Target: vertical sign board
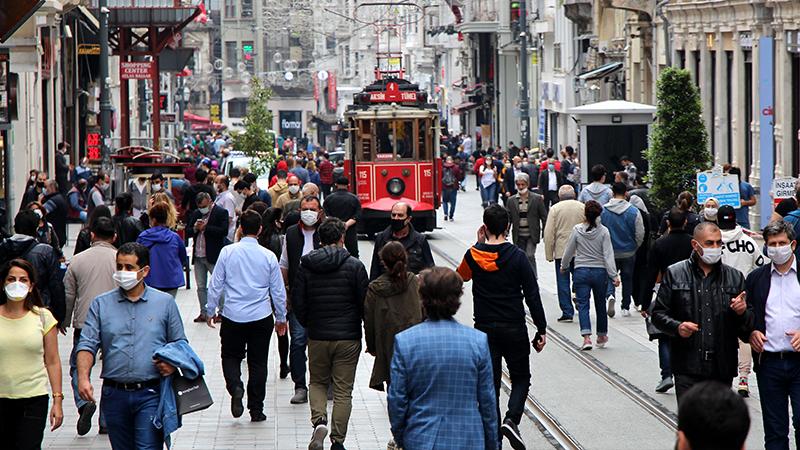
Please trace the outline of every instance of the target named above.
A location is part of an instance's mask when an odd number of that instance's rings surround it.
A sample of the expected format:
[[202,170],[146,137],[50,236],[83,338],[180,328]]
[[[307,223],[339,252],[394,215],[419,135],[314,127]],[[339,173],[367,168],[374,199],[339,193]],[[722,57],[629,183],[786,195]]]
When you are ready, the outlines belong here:
[[741,201],[738,176],[729,174],[725,174],[720,171],[711,171],[699,172],[697,175],[697,202],[701,205],[705,203],[708,199],[712,197],[719,201],[720,206],[725,205],[729,205],[737,209],[741,207]]
[[[762,195],[765,191],[765,187],[772,185],[774,166],[774,92],[773,88],[774,68],[774,42],[772,37],[761,37],[758,44],[759,60],[759,78],[760,148],[760,183]],[[772,206],[769,202],[761,201],[760,208],[761,227],[766,226],[772,213]]]
[[773,180],[772,189],[774,204],[776,206],[783,200],[787,198],[791,198],[795,196],[795,186],[798,178],[790,177],[781,177]]
[[8,49],[0,49],[0,124],[6,124],[11,122],[9,103],[10,93],[10,69],[10,57]]

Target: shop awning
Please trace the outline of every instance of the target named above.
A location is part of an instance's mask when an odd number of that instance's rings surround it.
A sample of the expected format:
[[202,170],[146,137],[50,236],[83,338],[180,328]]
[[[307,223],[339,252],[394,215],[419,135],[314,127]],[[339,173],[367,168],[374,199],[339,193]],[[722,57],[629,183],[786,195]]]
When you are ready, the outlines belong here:
[[452,112],[455,114],[460,114],[475,108],[479,106],[477,103],[471,102],[464,102],[452,108]]
[[208,118],[204,117],[188,112],[184,112],[184,121],[198,123],[203,123],[207,124],[211,122],[212,121]]
[[623,63],[619,62],[615,62],[601,66],[597,68],[583,73],[578,75],[577,78],[584,81],[589,81],[603,78],[611,75],[615,73],[623,68]]
[[227,128],[227,126],[221,123],[208,121],[210,122],[198,122],[192,123],[191,127],[192,131],[219,131],[223,130]]

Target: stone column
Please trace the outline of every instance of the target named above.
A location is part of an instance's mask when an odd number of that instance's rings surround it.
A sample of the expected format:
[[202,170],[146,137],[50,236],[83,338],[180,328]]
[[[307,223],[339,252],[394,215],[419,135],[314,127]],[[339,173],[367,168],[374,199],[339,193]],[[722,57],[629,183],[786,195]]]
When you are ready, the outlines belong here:
[[728,85],[732,81],[728,78],[727,69],[727,53],[725,50],[722,33],[718,30],[715,34],[716,40],[716,71],[715,75],[716,97],[715,117],[713,118],[714,130],[716,134],[716,144],[715,163],[719,164],[730,163],[728,155],[728,143],[730,138],[727,125],[729,120],[727,108],[728,100]]
[[[733,159],[732,164],[740,166],[746,162],[745,151],[746,128],[750,125],[744,122],[745,118],[744,110],[746,101],[745,98],[745,67],[743,50],[741,47],[738,32],[738,30],[733,33],[733,54],[732,89],[732,97],[731,101],[732,105],[732,116],[730,117],[733,143]],[[744,175],[745,171],[742,167]]]
[[791,153],[793,136],[792,129],[792,115],[791,56],[787,49],[784,29],[782,25],[777,25],[774,32],[775,40],[775,94],[774,117],[773,115],[776,152],[775,165],[775,177],[797,175],[792,173],[792,157]]
[[[760,186],[760,116],[759,69],[760,58],[758,52],[758,44],[759,40],[762,35],[762,29],[760,25],[753,26],[751,35],[752,39],[752,47],[751,51],[752,63],[752,84],[751,88],[753,93],[752,104],[751,122],[745,125],[750,127],[751,131],[751,164],[750,177],[749,181],[756,191],[760,192],[760,201],[772,201],[769,192],[771,187],[759,191]],[[760,207],[751,207],[750,212],[751,224],[760,224]]]
[[[701,33],[699,36],[701,38],[698,43],[698,47],[700,51],[700,67],[699,80],[701,103],[703,105],[702,116],[708,135],[708,150],[712,151],[711,142],[712,133],[715,133],[714,120],[712,113],[712,87],[711,54],[705,39],[705,35]],[[718,161],[717,156],[718,152],[714,152],[713,157],[716,164]]]

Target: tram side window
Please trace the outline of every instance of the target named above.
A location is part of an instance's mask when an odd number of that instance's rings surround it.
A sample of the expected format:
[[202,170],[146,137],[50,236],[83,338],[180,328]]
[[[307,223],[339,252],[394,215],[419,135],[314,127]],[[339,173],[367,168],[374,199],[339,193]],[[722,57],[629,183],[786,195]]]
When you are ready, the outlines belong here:
[[430,128],[430,121],[426,120],[419,120],[418,145],[419,152],[418,161],[427,161],[431,159],[431,152],[432,148],[431,139],[432,131]]
[[397,150],[397,159],[412,159],[414,156],[414,142],[413,121],[410,120],[404,121],[397,120],[399,121],[395,121],[396,134]]
[[362,120],[358,122],[359,124],[359,129],[358,131],[360,144],[360,148],[358,153],[362,161],[370,161],[372,158],[372,136],[370,126],[371,122],[366,120]]
[[394,135],[392,123],[387,121],[378,121],[376,124],[377,154],[394,154]]

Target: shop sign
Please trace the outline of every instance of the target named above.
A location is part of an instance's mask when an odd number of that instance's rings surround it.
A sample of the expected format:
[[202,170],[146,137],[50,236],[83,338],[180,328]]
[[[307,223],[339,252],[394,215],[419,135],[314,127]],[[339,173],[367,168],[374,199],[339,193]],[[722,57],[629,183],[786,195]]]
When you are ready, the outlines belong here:
[[151,61],[120,61],[120,79],[125,80],[133,79],[138,80],[147,80],[152,79],[155,73],[155,64]]

